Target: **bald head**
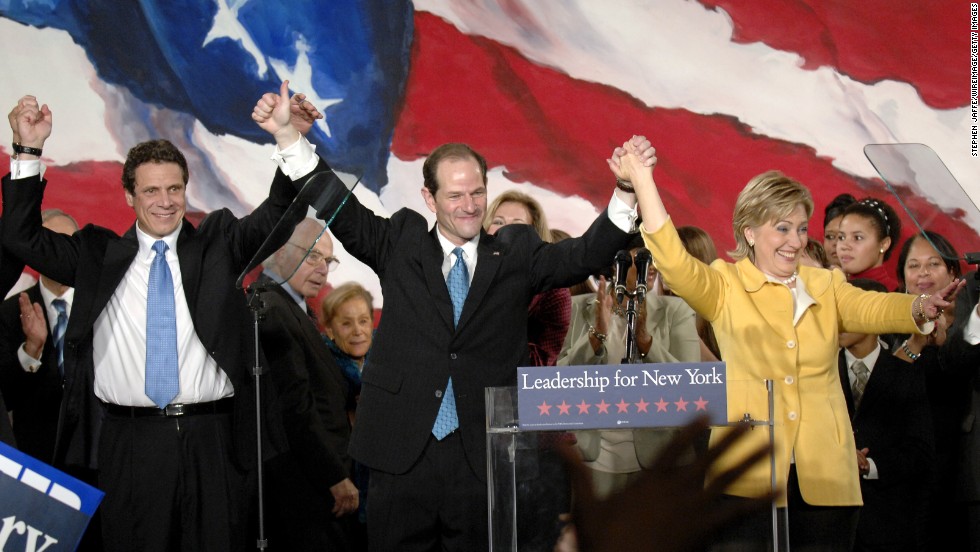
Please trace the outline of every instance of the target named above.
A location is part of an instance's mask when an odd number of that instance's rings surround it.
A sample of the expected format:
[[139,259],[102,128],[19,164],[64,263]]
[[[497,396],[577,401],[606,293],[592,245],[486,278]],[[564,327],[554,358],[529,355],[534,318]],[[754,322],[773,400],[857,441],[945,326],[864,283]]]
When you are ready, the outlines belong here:
[[[323,231],[323,224],[308,217],[298,224],[287,243],[271,257],[267,266],[284,278],[288,278],[289,285],[298,293],[305,297],[315,297],[327,282],[329,260],[333,258],[333,244],[329,233]],[[304,259],[306,252],[312,248],[312,253]],[[315,258],[316,262],[310,262]]]

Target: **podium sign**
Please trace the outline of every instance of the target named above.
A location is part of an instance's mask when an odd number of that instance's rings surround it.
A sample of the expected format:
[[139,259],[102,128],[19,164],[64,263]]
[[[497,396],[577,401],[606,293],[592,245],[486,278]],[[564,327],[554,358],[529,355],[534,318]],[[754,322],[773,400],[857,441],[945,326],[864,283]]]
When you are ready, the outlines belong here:
[[75,550],[91,518],[104,496],[103,492],[80,481],[5,444],[0,443],[0,551],[51,552]]
[[669,427],[683,426],[699,413],[708,415],[710,424],[723,424],[727,422],[726,365],[722,362],[702,363],[662,363],[518,368],[517,382],[519,426],[522,430],[560,430]]

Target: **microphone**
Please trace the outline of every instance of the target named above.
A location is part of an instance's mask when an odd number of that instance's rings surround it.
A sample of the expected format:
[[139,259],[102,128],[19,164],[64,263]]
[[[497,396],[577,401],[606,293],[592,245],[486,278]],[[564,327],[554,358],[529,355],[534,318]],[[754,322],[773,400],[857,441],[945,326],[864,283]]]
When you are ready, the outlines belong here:
[[647,279],[649,268],[652,262],[652,254],[647,248],[640,248],[635,255],[636,277],[637,284],[636,287],[636,295],[638,302],[643,302],[647,290]]
[[628,270],[633,263],[632,257],[628,251],[621,250],[615,254],[615,269],[616,273],[615,284],[615,291],[617,298],[617,303],[621,303],[626,293],[626,283]]

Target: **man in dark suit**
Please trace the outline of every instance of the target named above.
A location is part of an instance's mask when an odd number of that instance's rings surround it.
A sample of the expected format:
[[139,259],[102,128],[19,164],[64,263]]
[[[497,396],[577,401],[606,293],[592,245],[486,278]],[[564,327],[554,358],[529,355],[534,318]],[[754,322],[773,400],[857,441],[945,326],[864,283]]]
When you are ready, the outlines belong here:
[[329,550],[339,552],[351,549],[348,528],[351,513],[357,511],[359,494],[349,477],[351,467],[348,452],[350,425],[346,409],[347,386],[341,371],[317,329],[306,300],[315,297],[327,282],[329,267],[336,265],[331,238],[315,220],[307,219],[299,223],[287,243],[265,262],[265,272],[258,282],[268,286],[261,296],[266,308],[260,327],[260,340],[277,393],[290,451],[268,461],[269,542],[271,550]]
[[[188,171],[185,158],[172,144],[163,140],[144,142],[130,150],[122,173],[126,202],[135,210],[136,222],[122,237],[107,229],[89,225],[70,237],[40,227],[39,209],[45,185],[39,156],[52,127],[52,112],[32,96],[23,97],[10,115],[22,144],[14,146],[18,155],[3,183],[4,211],[3,246],[44,274],[77,290],[65,340],[65,394],[55,454],[55,463],[99,468],[100,487],[107,493],[102,505],[106,550],[241,550],[247,546],[244,470],[254,465],[255,435],[254,385],[251,375],[251,324],[243,293],[235,287],[236,279],[285,212],[298,191],[288,175],[278,171],[267,200],[242,220],[226,209],[210,213],[197,228],[183,218]],[[278,95],[268,93],[274,108],[260,126],[274,136],[280,148],[290,145],[318,113],[313,109],[295,108],[292,118],[286,82]],[[282,430],[269,407],[265,412],[267,447],[282,448]]]
[[[484,387],[516,385],[516,366],[528,365],[527,309],[532,296],[545,290],[571,285],[606,266],[628,239],[636,197],[622,189],[583,237],[554,244],[543,243],[529,225],[509,225],[490,237],[481,229],[487,203],[487,172],[485,159],[465,144],[445,144],[431,153],[423,166],[423,198],[437,220],[432,229],[421,215],[405,208],[389,218],[378,217],[350,196],[330,228],[350,253],[368,265],[379,275],[386,304],[365,372],[351,446],[351,456],[371,468],[368,516],[368,539],[371,550],[481,550],[487,547],[487,513]],[[654,151],[643,137],[633,137],[651,163]],[[314,156],[308,144],[306,153],[296,153],[300,159]]]
[[[839,338],[842,349],[839,359],[840,376],[854,432],[864,505],[860,512],[854,551],[891,551],[916,550],[917,523],[916,508],[928,468],[932,462],[934,449],[930,411],[922,372],[881,347],[877,335],[842,333]],[[885,286],[871,280],[857,279],[850,282],[861,289],[886,292]]]
[[[62,367],[56,337],[63,337],[73,297],[73,289],[41,274],[38,284],[0,304],[0,379],[8,407],[13,417],[13,428],[20,451],[50,464],[53,458],[57,425],[62,395]],[[42,225],[53,231],[69,235],[78,230],[77,222],[63,211],[51,209],[41,213]]]

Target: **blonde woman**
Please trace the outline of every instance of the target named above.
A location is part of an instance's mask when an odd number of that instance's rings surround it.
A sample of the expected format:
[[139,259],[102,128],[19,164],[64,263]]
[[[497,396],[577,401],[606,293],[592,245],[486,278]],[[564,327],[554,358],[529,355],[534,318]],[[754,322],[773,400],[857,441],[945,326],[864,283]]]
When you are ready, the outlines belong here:
[[[718,260],[707,266],[690,255],[683,248],[652,178],[652,168],[645,168],[631,144],[624,144],[608,161],[611,167],[618,167],[635,188],[644,218],[641,231],[666,284],[714,326],[720,351],[727,364],[729,422],[737,422],[747,414],[756,421],[769,419],[765,379],[775,382],[775,458],[777,486],[784,490],[777,503],[782,507],[789,505],[789,538],[792,549],[847,551],[852,544],[861,498],[856,450],[837,368],[838,334],[843,331],[867,333],[926,333],[963,283],[954,282],[927,298],[862,291],[846,283],[844,273],[800,265],[814,202],[805,186],[775,170],[753,177],[737,198],[732,222],[737,249],[729,253],[736,263]],[[764,550],[769,536],[766,516],[758,520],[749,520],[727,534],[718,549]],[[765,495],[770,487],[769,463],[759,463],[728,488],[729,500]],[[767,431],[755,431],[719,459],[714,473],[732,466],[768,441]],[[714,444],[728,432],[728,428],[713,429],[711,439]]]

